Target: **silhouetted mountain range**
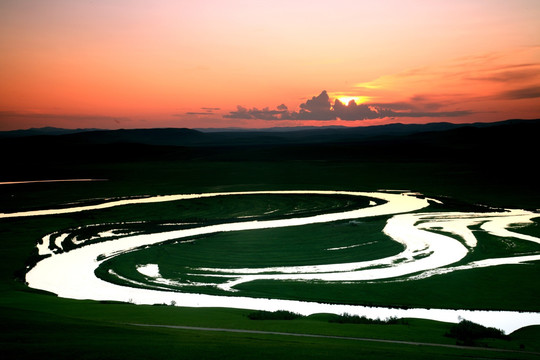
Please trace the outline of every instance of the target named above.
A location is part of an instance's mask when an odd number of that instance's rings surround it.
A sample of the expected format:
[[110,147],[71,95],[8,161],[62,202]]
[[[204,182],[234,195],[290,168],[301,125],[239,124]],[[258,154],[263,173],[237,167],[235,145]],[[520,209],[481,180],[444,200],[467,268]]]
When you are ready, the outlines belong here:
[[67,129],[52,127],[43,127],[41,128],[35,128],[20,130],[6,131],[0,132],[0,139],[4,138],[19,137],[33,136],[42,135],[60,135],[99,130],[100,129]]
[[540,120],[512,120],[490,123],[456,124],[448,123],[434,123],[419,125],[394,124],[367,127],[281,128],[251,130],[217,129],[199,130],[179,128],[135,129],[108,130],[82,129],[73,130],[48,128],[0,132],[0,151],[11,156],[4,157],[3,163],[58,161],[121,161],[165,159],[246,160],[312,160],[413,161],[417,160],[458,161],[502,161],[507,158],[511,161],[523,162],[524,158],[535,156],[537,137],[540,132]]

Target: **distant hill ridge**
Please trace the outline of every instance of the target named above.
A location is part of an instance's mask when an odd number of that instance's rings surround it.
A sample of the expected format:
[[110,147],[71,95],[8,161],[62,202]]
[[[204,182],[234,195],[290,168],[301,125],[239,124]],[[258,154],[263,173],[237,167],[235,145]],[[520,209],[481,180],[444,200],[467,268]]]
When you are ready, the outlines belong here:
[[94,129],[63,129],[49,127],[45,128],[0,132],[0,138],[4,142],[36,142],[46,144],[54,138],[54,142],[68,144],[118,144],[123,143],[164,146],[188,146],[192,147],[221,146],[271,145],[290,144],[314,144],[348,142],[358,142],[400,138],[398,137],[415,135],[418,139],[426,135],[419,135],[427,133],[434,137],[436,133],[447,132],[447,136],[458,133],[462,135],[475,130],[501,127],[529,126],[540,124],[540,120],[520,120],[519,119],[488,123],[457,124],[444,122],[424,124],[407,124],[397,123],[385,125],[362,127],[305,127],[254,129],[201,129],[171,128],[129,129],[110,130]]
[[510,166],[516,171],[536,163],[538,136],[540,132],[540,119],[534,120],[512,120],[494,123],[455,124],[447,123],[435,123],[423,125],[394,124],[370,127],[307,129],[288,131],[241,131],[203,132],[198,130],[178,128],[95,130],[55,135],[32,135],[0,138],[0,151],[7,155],[2,158],[3,169],[26,167],[33,168],[49,168],[52,164],[73,165],[88,163],[107,163],[141,161],[308,161],[410,162],[467,163],[482,167],[487,164],[502,171]]

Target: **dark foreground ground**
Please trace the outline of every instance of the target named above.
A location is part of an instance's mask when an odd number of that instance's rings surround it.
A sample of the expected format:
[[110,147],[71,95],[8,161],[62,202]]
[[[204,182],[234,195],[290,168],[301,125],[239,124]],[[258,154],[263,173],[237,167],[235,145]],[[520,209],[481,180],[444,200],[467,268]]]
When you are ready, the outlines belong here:
[[[84,199],[99,199],[118,196],[249,190],[323,189],[346,190],[408,189],[432,196],[442,196],[464,202],[534,210],[540,208],[540,192],[537,187],[535,147],[529,143],[531,128],[501,131],[521,138],[504,141],[500,131],[492,134],[472,129],[414,137],[386,138],[371,142],[345,141],[314,144],[237,144],[194,146],[151,145],[131,142],[112,142],[101,144],[68,143],[50,138],[1,143],[4,158],[0,181],[70,178],[107,179],[97,182],[0,185],[0,212],[54,206]],[[463,348],[431,345],[455,345],[457,340],[443,336],[452,325],[416,319],[393,325],[340,324],[329,323],[324,315],[292,320],[253,321],[248,318],[250,311],[222,309],[192,309],[168,306],[141,306],[62,299],[27,288],[22,281],[25,263],[32,253],[36,241],[46,233],[78,224],[82,219],[74,215],[31,219],[0,220],[1,261],[0,266],[0,352],[4,358],[153,359],[275,358],[338,359],[443,359],[474,358],[523,359],[540,358],[540,327],[529,327],[511,334],[511,340],[481,339],[475,344],[484,348]],[[183,328],[135,326],[130,324],[149,324],[183,326]],[[325,335],[330,337],[306,337],[286,335],[281,333]],[[211,331],[215,328],[249,330],[244,332]],[[397,342],[364,341],[356,338],[383,339]],[[512,350],[503,352],[489,350],[484,347]]]

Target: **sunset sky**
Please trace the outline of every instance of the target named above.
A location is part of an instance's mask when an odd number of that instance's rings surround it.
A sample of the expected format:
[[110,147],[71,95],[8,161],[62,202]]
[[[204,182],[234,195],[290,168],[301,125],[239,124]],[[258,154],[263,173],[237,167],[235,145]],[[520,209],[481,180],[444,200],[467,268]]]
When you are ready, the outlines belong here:
[[513,118],[540,118],[540,0],[417,0],[345,1],[293,0],[249,1],[203,0],[193,1],[171,0],[1,0],[0,5],[0,131],[48,126],[69,128],[232,127],[257,127],[316,125],[358,126],[400,122],[404,123],[497,121]]

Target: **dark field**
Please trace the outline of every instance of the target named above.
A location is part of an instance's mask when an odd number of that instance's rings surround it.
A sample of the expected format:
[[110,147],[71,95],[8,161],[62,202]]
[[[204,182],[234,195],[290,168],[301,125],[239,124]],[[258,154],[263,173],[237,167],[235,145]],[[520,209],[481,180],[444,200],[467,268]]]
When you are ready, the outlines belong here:
[[[2,244],[2,260],[0,264],[0,314],[2,322],[1,347],[5,358],[155,359],[166,357],[184,359],[220,358],[329,358],[432,359],[481,358],[526,359],[540,358],[540,339],[540,325],[521,329],[510,335],[510,340],[482,339],[475,343],[482,348],[458,348],[326,338],[308,338],[267,334],[232,333],[181,329],[138,327],[128,324],[136,323],[269,331],[405,341],[450,345],[456,344],[456,340],[445,336],[452,324],[415,319],[392,325],[330,323],[324,314],[292,320],[273,320],[255,321],[248,318],[249,310],[197,309],[167,306],[145,306],[64,299],[27,288],[23,282],[25,266],[35,257],[35,244],[43,235],[56,231],[95,223],[146,220],[158,223],[180,218],[185,221],[210,222],[233,216],[277,216],[288,210],[289,199],[251,199],[240,203],[223,199],[208,211],[206,200],[195,201],[188,206],[173,203],[109,209],[101,211],[41,217],[0,220],[0,240]],[[515,161],[461,157],[450,159],[391,156],[364,158],[359,156],[336,158],[335,153],[352,153],[344,148],[333,151],[331,158],[319,154],[304,159],[297,150],[289,157],[282,157],[287,148],[280,148],[280,153],[261,160],[260,149],[245,148],[243,159],[198,152],[186,159],[179,158],[175,148],[153,147],[147,151],[137,146],[143,157],[115,155],[105,162],[102,157],[75,162],[72,154],[66,157],[50,157],[47,162],[31,161],[23,155],[6,161],[1,181],[59,178],[93,178],[107,181],[88,182],[0,185],[0,213],[65,206],[73,202],[90,203],[107,198],[164,194],[263,190],[335,190],[374,191],[378,189],[408,189],[441,199],[450,207],[464,211],[478,203],[496,207],[538,209],[540,203],[533,163],[521,158]],[[343,285],[253,282],[240,285],[240,289],[256,296],[295,298],[301,293],[303,299],[333,302],[337,296],[343,302],[388,306],[430,306],[538,311],[540,265],[533,263],[460,272],[423,279],[420,284],[394,283],[381,288],[371,284]],[[268,265],[285,261],[272,246],[272,239],[278,239],[289,256],[297,256],[300,250],[283,239],[294,239],[298,230],[277,229],[261,234]],[[220,253],[211,253],[215,243],[234,240],[229,233],[209,236],[206,251],[190,254],[192,264],[206,265],[224,257],[234,263],[235,246]],[[339,198],[304,201],[298,197],[299,213],[310,214],[329,208],[360,206]],[[367,258],[400,251],[396,244],[380,242],[351,250],[347,256]],[[329,233],[338,238],[340,245],[347,242],[346,230],[337,224],[330,228],[313,226],[309,231],[318,234],[323,242]],[[487,246],[480,251],[492,255],[505,251],[497,246]],[[537,223],[519,231],[538,235]],[[381,230],[382,222],[372,219],[373,232]],[[490,351],[487,347],[513,350],[509,352]],[[149,253],[135,256],[156,257],[149,248]],[[315,260],[310,256],[305,257],[306,264]],[[315,261],[335,261],[329,258]],[[270,215],[264,212],[278,210]]]

